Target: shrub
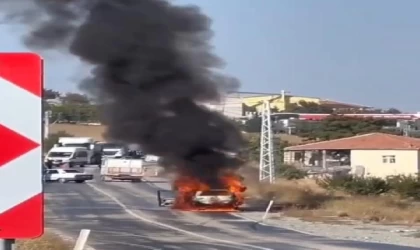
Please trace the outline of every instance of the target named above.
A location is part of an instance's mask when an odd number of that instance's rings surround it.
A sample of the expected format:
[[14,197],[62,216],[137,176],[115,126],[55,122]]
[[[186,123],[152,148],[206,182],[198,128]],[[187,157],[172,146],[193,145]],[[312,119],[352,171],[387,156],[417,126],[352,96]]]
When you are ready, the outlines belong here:
[[293,166],[289,165],[283,165],[279,167],[279,169],[278,176],[285,179],[290,180],[302,179],[306,177],[307,176],[307,172],[299,169]]
[[321,182],[318,183],[323,187],[331,189],[341,190],[354,195],[377,195],[388,192],[391,188],[389,184],[384,180],[380,178],[372,177],[365,178],[350,176],[345,176],[343,177],[326,178]]
[[399,175],[395,176],[388,177],[387,181],[389,184],[392,190],[393,191],[400,195],[404,198],[413,198],[417,200],[420,200],[420,177],[411,175],[410,176]]
[[353,180],[353,176],[349,175],[348,176],[328,177],[321,179],[317,179],[317,184],[326,189],[335,190],[344,190],[347,182],[348,183],[351,182]]

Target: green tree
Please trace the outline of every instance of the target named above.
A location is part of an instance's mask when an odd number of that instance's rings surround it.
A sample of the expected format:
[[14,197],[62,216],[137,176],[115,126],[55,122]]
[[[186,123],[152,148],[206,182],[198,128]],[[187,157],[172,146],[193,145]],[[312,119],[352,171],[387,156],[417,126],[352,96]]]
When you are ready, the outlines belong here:
[[52,117],[51,118],[52,121],[56,121],[72,123],[81,122],[95,122],[99,121],[99,113],[97,108],[95,105],[87,104],[65,104],[58,106],[51,106]]
[[386,109],[384,113],[397,114],[399,114],[403,113],[399,110],[395,108],[391,108],[387,110]]
[[[255,161],[259,162],[260,156],[260,135],[258,134],[247,135],[247,146],[246,151],[248,160]],[[287,141],[283,141],[278,137],[274,137],[273,139],[274,159],[277,165],[279,166],[283,164],[284,154],[284,148],[290,146],[290,145]]]
[[89,98],[85,95],[84,95],[77,93],[66,93],[66,94],[62,99],[65,105],[66,104],[84,104],[82,105],[90,104],[90,102]]
[[243,126],[244,131],[250,133],[259,133],[261,130],[261,124],[262,122],[261,117],[255,116],[254,117],[246,121],[244,125]]
[[248,160],[253,161],[259,161],[260,153],[260,136],[258,135],[253,135],[249,134],[251,135],[247,135],[246,139],[247,141],[247,146],[245,150],[246,156]]
[[44,91],[43,95],[44,99],[53,99],[58,98],[60,97],[60,93],[57,91],[55,91],[51,89],[44,89]]
[[314,139],[329,140],[336,139],[353,136],[360,134],[370,133],[375,132],[388,132],[382,128],[386,123],[386,121],[382,120],[367,118],[359,118],[349,117],[337,115],[332,115],[318,123],[314,130],[309,132],[307,135],[310,139]]

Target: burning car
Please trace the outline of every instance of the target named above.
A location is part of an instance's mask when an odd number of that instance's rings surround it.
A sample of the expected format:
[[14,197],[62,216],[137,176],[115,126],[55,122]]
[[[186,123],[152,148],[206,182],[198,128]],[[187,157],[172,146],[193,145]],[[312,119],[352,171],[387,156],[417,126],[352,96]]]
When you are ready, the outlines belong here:
[[[242,205],[244,201],[243,192],[247,189],[242,184],[240,176],[227,175],[220,178],[220,180],[224,187],[223,189],[211,189],[208,184],[203,183],[196,179],[185,176],[178,178],[173,185],[173,191],[158,190],[158,200],[159,206],[166,206],[171,207],[174,209],[194,211],[237,211],[240,205]],[[172,197],[165,197],[165,193],[173,193]]]
[[196,192],[192,199],[193,205],[197,207],[200,206],[232,206],[236,200],[236,196],[228,190],[218,189],[214,189],[216,190],[198,191]]

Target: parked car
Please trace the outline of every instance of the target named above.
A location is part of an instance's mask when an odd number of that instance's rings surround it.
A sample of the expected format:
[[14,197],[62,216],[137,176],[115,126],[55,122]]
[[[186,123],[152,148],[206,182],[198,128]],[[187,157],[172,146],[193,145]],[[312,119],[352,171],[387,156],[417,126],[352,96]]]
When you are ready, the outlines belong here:
[[72,169],[44,169],[44,181],[47,182],[57,182],[64,183],[71,182],[82,183],[88,180],[93,180],[93,175],[80,172],[80,171]]

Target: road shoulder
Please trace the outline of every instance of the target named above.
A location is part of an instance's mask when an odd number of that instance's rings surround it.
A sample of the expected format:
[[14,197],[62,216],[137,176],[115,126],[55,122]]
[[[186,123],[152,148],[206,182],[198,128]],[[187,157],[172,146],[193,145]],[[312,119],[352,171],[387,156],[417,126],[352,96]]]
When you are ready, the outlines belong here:
[[[318,222],[311,222],[303,221],[297,218],[286,217],[278,214],[270,214],[266,219],[263,224],[270,226],[279,227],[314,236],[320,236],[334,239],[345,240],[359,241],[397,245],[413,247],[420,247],[420,236],[415,237],[413,236],[420,233],[420,226],[414,227],[407,226],[389,225],[370,224],[359,222],[350,225],[342,224],[329,224]],[[260,212],[245,212],[240,214],[232,214],[235,216],[248,219],[260,223],[264,213]]]

